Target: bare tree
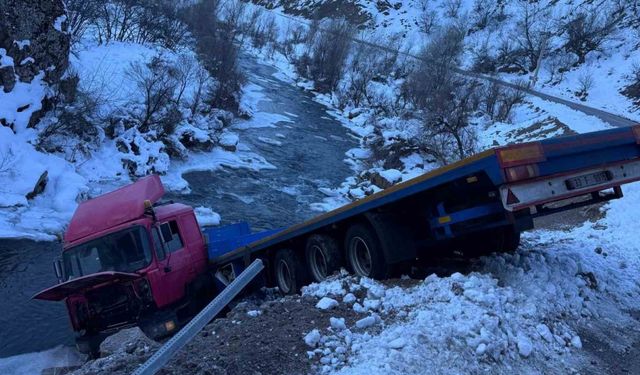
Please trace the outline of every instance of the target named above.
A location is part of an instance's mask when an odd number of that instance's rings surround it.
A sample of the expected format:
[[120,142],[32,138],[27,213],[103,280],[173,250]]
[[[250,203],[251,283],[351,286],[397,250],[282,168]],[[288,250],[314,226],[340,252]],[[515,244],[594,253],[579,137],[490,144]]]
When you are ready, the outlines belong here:
[[426,34],[430,34],[433,30],[438,24],[438,13],[432,8],[430,4],[431,0],[420,0],[420,14],[418,20],[419,26],[421,31]]
[[334,89],[342,76],[342,71],[351,45],[351,41],[353,33],[353,27],[345,20],[330,20],[327,25],[320,28],[315,38],[310,41],[311,56],[307,68],[310,76],[316,83],[316,88],[325,91],[329,91]]
[[94,22],[100,8],[100,3],[96,0],[67,0],[65,3],[67,11],[67,16],[69,24],[69,30],[73,43],[79,41],[83,36],[89,26]]
[[444,6],[446,16],[450,18],[458,18],[459,13],[462,5],[462,0],[445,0],[443,3],[443,8]]
[[578,64],[584,63],[588,53],[599,50],[604,42],[610,39],[612,34],[624,15],[613,11],[608,11],[594,7],[594,8],[587,11],[580,11],[575,13],[564,26],[564,30],[566,34],[564,48],[578,56]]
[[518,13],[520,17],[517,22],[516,36],[515,39],[519,50],[519,54],[524,57],[524,61],[520,64],[524,71],[532,72],[536,69],[541,56],[547,48],[548,41],[552,35],[550,22],[551,18],[550,14],[537,2],[524,1],[519,3],[519,9]]
[[132,63],[127,71],[127,75],[136,85],[142,97],[142,110],[138,117],[140,124],[138,128],[141,133],[146,133],[160,123],[161,118],[160,114],[168,109],[168,107],[176,103],[175,96],[178,85],[178,70],[161,57],[155,57],[147,64],[143,64],[139,62]]

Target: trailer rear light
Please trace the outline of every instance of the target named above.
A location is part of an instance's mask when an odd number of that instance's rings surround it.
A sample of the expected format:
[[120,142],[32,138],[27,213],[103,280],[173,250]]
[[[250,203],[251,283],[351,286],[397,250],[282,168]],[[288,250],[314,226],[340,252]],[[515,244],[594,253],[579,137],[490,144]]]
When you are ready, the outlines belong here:
[[546,159],[542,145],[536,141],[531,143],[527,143],[504,147],[496,150],[496,152],[500,163],[503,168],[535,163],[547,160]]
[[632,131],[634,136],[636,140],[636,143],[640,144],[640,125],[636,125],[632,127]]
[[525,165],[505,168],[505,175],[508,181],[512,182],[538,177],[539,175],[539,169],[537,165],[533,164],[528,164],[530,165]]

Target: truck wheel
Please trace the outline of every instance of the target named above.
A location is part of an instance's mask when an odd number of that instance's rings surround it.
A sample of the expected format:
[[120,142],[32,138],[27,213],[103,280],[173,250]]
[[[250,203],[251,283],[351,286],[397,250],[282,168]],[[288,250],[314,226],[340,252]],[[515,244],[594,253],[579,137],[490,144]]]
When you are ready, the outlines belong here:
[[104,338],[98,334],[88,334],[88,333],[81,336],[75,337],[76,348],[80,353],[88,355],[89,359],[96,359],[100,358],[100,345]]
[[309,272],[313,282],[321,282],[340,268],[342,262],[341,255],[338,245],[332,237],[325,235],[311,235],[306,243],[305,256]]
[[354,224],[347,232],[345,242],[348,262],[355,275],[377,279],[383,279],[387,277],[389,273],[389,267],[386,262],[384,256],[380,242],[373,229],[368,226],[361,224]]
[[281,292],[286,295],[291,295],[297,293],[301,287],[305,284],[307,279],[304,265],[293,251],[289,249],[282,249],[277,252],[274,263],[274,274],[276,283]]

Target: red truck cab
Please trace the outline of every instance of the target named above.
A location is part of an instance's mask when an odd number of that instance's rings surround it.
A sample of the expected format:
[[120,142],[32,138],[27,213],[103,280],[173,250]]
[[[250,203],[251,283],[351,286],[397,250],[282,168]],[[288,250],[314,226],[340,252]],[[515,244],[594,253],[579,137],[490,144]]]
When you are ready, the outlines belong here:
[[201,291],[208,284],[201,280],[207,273],[207,254],[203,236],[191,207],[175,203],[157,204],[165,192],[158,176],[149,176],[122,188],[80,204],[65,233],[62,257],[55,262],[56,273],[60,283],[37,294],[34,298],[52,301],[65,300],[73,329],[79,333],[78,346],[83,352],[94,351],[103,337],[126,326],[140,325],[152,338],[170,333],[180,325],[180,313],[193,299],[189,294]]

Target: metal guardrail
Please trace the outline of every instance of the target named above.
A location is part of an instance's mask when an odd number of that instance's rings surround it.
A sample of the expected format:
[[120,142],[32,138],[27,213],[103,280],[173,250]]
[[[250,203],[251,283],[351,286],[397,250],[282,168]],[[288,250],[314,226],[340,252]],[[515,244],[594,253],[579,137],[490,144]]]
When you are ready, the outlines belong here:
[[186,325],[166,343],[151,357],[132,374],[135,375],[152,375],[159,371],[175,354],[195,337],[202,329],[207,324],[250,282],[255,278],[264,267],[263,262],[259,259],[257,259],[247,268],[232,282],[212,301]]

